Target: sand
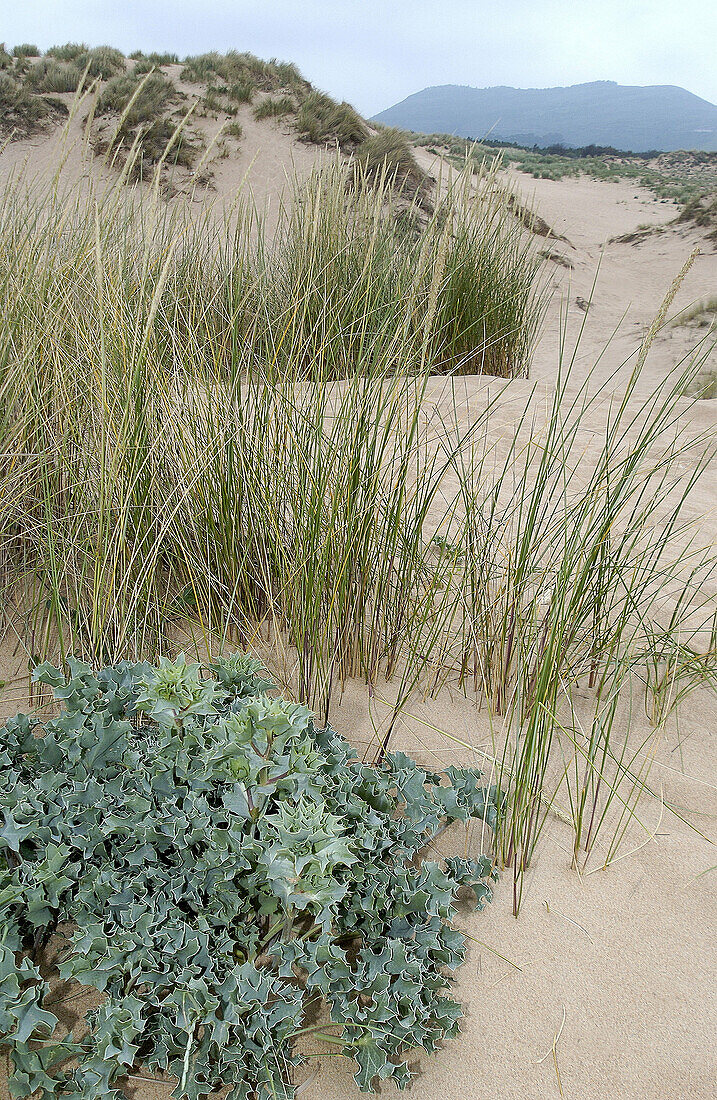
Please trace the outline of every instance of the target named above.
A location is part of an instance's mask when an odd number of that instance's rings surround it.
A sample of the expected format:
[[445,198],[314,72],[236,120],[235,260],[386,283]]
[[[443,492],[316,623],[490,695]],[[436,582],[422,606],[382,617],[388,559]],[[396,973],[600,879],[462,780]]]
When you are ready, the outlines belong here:
[[[596,863],[582,876],[571,868],[571,833],[558,816],[550,815],[525,885],[520,916],[513,918],[510,876],[498,884],[492,905],[481,915],[459,910],[456,922],[471,935],[466,963],[458,972],[454,993],[467,1009],[461,1036],[432,1057],[417,1057],[420,1073],[411,1093],[418,1100],[469,1100],[481,1096],[537,1100],[563,1096],[572,1100],[707,1100],[717,1095],[715,960],[717,921],[714,826],[717,809],[717,699],[705,689],[692,695],[675,720],[652,743],[656,758],[649,778],[658,797],[642,800],[639,826],[632,830],[617,860],[605,871]],[[612,373],[635,352],[673,278],[696,246],[702,248],[679,292],[671,313],[704,296],[717,294],[717,251],[692,228],[670,226],[677,209],[628,184],[580,180],[549,181],[513,174],[515,184],[552,227],[571,242],[549,241],[544,245],[563,254],[573,267],[546,264],[555,292],[532,367],[532,381],[503,384],[502,422],[508,427],[528,399],[538,408],[556,381],[561,316],[567,319],[567,347],[570,352],[584,321],[572,386],[583,380],[619,323],[619,330],[594,373],[592,384],[610,396]],[[493,743],[489,723],[473,702],[447,690],[438,701],[416,702],[400,725],[395,742],[428,763],[470,759],[488,766]],[[219,162],[215,186],[227,197],[248,173],[262,203],[275,201],[292,163],[306,175],[320,154],[296,141],[278,125],[253,125],[242,117],[247,137],[240,157]],[[388,710],[379,699],[369,703],[361,685],[351,685],[332,717],[337,728],[362,749]],[[648,387],[673,369],[700,335],[693,327],[667,328],[656,338],[644,376],[633,399],[636,411]],[[328,1100],[353,1100],[357,1095],[349,1060],[321,1059],[319,1075],[303,1095]],[[717,469],[713,466],[689,501],[688,510],[709,540],[717,540]],[[717,433],[717,401],[703,401],[693,408],[685,401],[685,416],[693,427]],[[38,138],[6,149],[0,172],[38,150],[49,164],[56,153]],[[443,852],[479,851],[481,834],[454,827],[440,842]],[[466,418],[486,400],[484,380],[463,381]],[[641,223],[667,227],[637,244],[608,243],[609,238],[634,230]],[[583,427],[580,441],[587,464],[599,443],[599,420]],[[169,1088],[132,1081],[130,1092],[140,1100],[169,1096]],[[636,744],[650,732],[638,702],[630,731]],[[463,739],[472,749],[451,748],[441,730]],[[661,798],[679,805],[684,821],[662,807]],[[577,302],[593,298],[587,315]],[[436,168],[426,151],[420,152],[426,166]],[[7,677],[21,672],[22,656]],[[433,399],[445,399],[438,382]]]

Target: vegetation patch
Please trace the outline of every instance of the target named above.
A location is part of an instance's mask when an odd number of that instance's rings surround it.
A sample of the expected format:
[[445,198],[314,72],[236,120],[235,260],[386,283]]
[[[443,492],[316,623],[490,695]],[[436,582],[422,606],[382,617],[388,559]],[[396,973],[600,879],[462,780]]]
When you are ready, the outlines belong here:
[[44,56],[63,62],[72,62],[80,72],[87,71],[88,76],[105,81],[125,69],[125,58],[121,51],[109,46],[102,46],[90,48],[83,44],[69,43],[62,46],[51,47]]
[[510,194],[507,199],[508,205],[520,222],[531,232],[538,236],[561,241],[570,244],[566,237],[556,232],[537,212],[521,203],[515,194]]
[[254,117],[258,120],[281,117],[296,112],[296,104],[292,98],[285,96],[278,98],[267,96],[254,108]]
[[[687,396],[710,400],[717,399],[717,367],[705,365],[685,390]],[[702,671],[702,682],[712,682],[717,688],[717,680],[712,663],[705,659],[705,655],[698,652],[695,655],[691,671]]]
[[610,238],[607,243],[627,243],[637,245],[657,234],[665,232],[665,227],[660,225],[639,225],[635,230]]
[[429,177],[418,165],[407,142],[401,132],[395,129],[385,128],[363,140],[355,153],[355,162],[356,170],[370,180],[375,182],[385,177],[407,194],[416,197],[423,198],[428,190],[429,184]]
[[63,45],[52,46],[46,52],[46,56],[53,57],[60,61],[76,61],[89,53],[89,48],[86,44],[74,43],[67,43]]
[[184,133],[177,133],[177,126],[165,113],[176,100],[176,87],[161,71],[147,74],[127,73],[111,79],[98,97],[97,114],[115,114],[120,116],[118,125],[107,141],[100,140],[95,143],[98,151],[112,153],[135,149],[136,157],[133,172],[135,178],[142,175],[146,167],[157,163],[167,155],[170,163],[191,167],[198,148]]
[[176,53],[166,52],[162,53],[156,52],[151,52],[147,55],[140,50],[134,52],[129,55],[130,59],[137,61],[141,61],[157,67],[164,67],[170,65],[179,64],[179,58]]
[[713,192],[696,197],[687,203],[678,219],[681,223],[688,222],[707,230],[707,238],[717,243],[717,193]]
[[[499,865],[511,869],[517,911],[523,877],[553,804],[571,825],[575,864],[612,862],[622,844],[644,840],[638,813],[660,726],[691,690],[717,681],[714,547],[705,546],[688,502],[714,454],[682,415],[695,364],[660,376],[651,390],[643,366],[688,268],[675,280],[612,403],[562,346],[556,384],[538,406],[522,386],[484,385],[467,405],[464,386],[434,373],[493,372],[508,380],[526,374],[543,304],[537,242],[510,211],[495,168],[484,169],[477,188],[470,165],[425,219],[393,218],[404,206],[383,180],[347,190],[348,167],[336,159],[297,187],[269,229],[247,199],[223,227],[186,204],[145,203],[118,183],[95,195],[79,184],[7,189],[0,219],[1,360],[4,364],[0,486],[3,614],[34,663],[75,654],[95,667],[172,652],[179,631],[204,652],[211,637],[250,646],[258,636],[288,664],[291,689],[327,723],[344,682],[357,677],[385,712],[375,756],[384,757],[408,701],[437,694],[447,682],[485,707],[496,734],[495,772],[504,800],[495,841]],[[637,737],[625,717],[635,710],[638,689],[655,730]],[[585,463],[585,429],[596,444]]]
[[60,93],[75,92],[80,86],[85,68],[76,62],[64,62],[51,57],[47,56],[42,58],[29,69],[25,79],[27,86],[39,92],[52,93]]
[[550,249],[543,250],[538,254],[543,258],[549,260],[567,269],[572,269],[574,265],[571,260],[561,253]]
[[446,134],[410,134],[410,141],[447,157],[456,165],[474,161],[477,170],[484,160],[499,155],[505,165],[538,178],[557,180],[584,175],[599,181],[629,181],[651,192],[657,200],[675,202],[681,205],[717,189],[717,152],[683,151],[664,153],[652,150],[642,153],[622,151],[609,147],[588,146],[574,149],[561,146],[523,148],[514,143],[488,140],[475,141]]
[[680,326],[690,324],[695,324],[700,327],[713,327],[717,321],[717,297],[713,297],[697,302],[677,315],[672,322],[672,326]]
[[12,55],[17,58],[34,57],[39,57],[41,53],[38,47],[33,44],[25,43],[14,46],[12,50]]
[[304,79],[295,65],[275,60],[264,61],[249,53],[231,51],[224,55],[214,52],[186,58],[180,79],[192,83],[212,83],[219,78],[228,86],[236,84],[245,85],[267,92],[290,91],[297,95],[306,95],[311,89],[310,83]]
[[[226,54],[212,52],[186,58],[180,73],[181,81],[204,86],[199,114],[236,116],[239,105],[253,103],[258,93],[263,94],[253,109],[256,120],[293,116],[300,139],[322,145],[335,145],[348,154],[361,150],[357,170],[365,180],[375,180],[383,172],[406,194],[426,198],[429,180],[416,163],[409,144],[398,131],[382,131],[372,137],[367,125],[354,108],[314,89],[293,64],[274,60],[264,61],[247,52],[230,51]],[[136,140],[136,165],[126,178],[143,178],[146,168],[161,161],[168,144],[171,148],[168,162],[190,166],[196,157],[196,143],[185,134],[175,141],[175,128],[164,116],[167,96],[162,97],[170,82],[158,69],[178,63],[177,54],[135,51],[129,56],[133,64],[128,72],[124,54],[110,47],[90,48],[79,42],[51,47],[37,62],[30,61],[32,46],[17,47],[14,55],[0,54],[0,68],[24,80],[28,92],[59,94],[80,91],[84,78],[108,83],[101,91],[98,112],[123,114],[134,92],[138,78],[151,75],[153,80],[140,92],[116,134],[95,133],[94,148],[101,153],[131,149]],[[49,112],[47,106],[16,95],[4,121],[4,130],[17,136],[32,131]],[[20,116],[24,119],[23,129],[16,124]]]
[[53,109],[40,96],[34,95],[7,71],[0,71],[0,133],[16,137],[28,136],[42,129],[51,115]]
[[238,104],[251,103],[255,92],[255,84],[250,80],[243,80],[232,83],[227,92],[229,99]]
[[[386,756],[382,769],[366,767],[333,729],[317,729],[307,708],[267,695],[260,663],[241,653],[210,665],[204,680],[199,664],[162,660],[159,665],[121,663],[98,671],[70,658],[67,673],[46,664],[35,669],[34,682],[51,687],[62,713],[43,723],[19,714],[2,729],[0,793],[4,825],[0,833],[0,1026],[13,1068],[10,1084],[14,1096],[122,1097],[127,1075],[142,1068],[174,1078],[176,1098],[201,1098],[224,1086],[234,1100],[293,1098],[291,1069],[304,1061],[295,1046],[302,1035],[324,1040],[356,1064],[356,1083],[365,1092],[387,1078],[404,1087],[413,1076],[406,1057],[419,1046],[431,1051],[458,1033],[462,1007],[444,993],[465,953],[465,937],[450,924],[455,893],[468,887],[479,910],[491,897],[493,862],[485,857],[419,862],[419,854],[448,823],[479,818],[494,830],[498,813],[496,790],[479,786],[478,771],[452,767],[443,775],[423,770],[402,753]],[[83,988],[96,990],[98,1006],[87,1011],[84,1026],[54,1039],[63,1001]],[[62,944],[61,961],[48,965],[43,954],[54,935]],[[315,1023],[321,1004],[329,1019]]]
[[297,118],[297,130],[304,140],[318,144],[336,143],[342,149],[350,150],[361,144],[369,136],[366,124],[353,107],[346,103],[338,103],[323,93],[312,90],[301,103]]

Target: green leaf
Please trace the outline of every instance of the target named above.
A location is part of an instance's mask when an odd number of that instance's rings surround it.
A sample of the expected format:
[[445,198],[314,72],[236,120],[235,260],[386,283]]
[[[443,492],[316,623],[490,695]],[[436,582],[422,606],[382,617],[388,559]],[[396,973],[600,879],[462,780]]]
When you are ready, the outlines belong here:
[[[15,1069],[10,1088],[18,1098],[38,1090],[80,1100],[120,1096],[116,1084],[133,1064],[166,1071],[179,1081],[174,1095],[200,1100],[219,1082],[238,1100],[291,1100],[290,1068],[300,1060],[293,1043],[304,1025],[308,1000],[322,994],[357,1066],[356,1083],[367,1091],[387,1077],[403,1088],[411,1078],[405,1055],[417,1045],[433,1051],[443,1039],[457,1034],[460,1007],[441,995],[466,950],[465,937],[450,924],[455,890],[470,887],[480,908],[489,898],[494,871],[489,857],[421,863],[420,852],[445,821],[500,813],[495,794],[478,786],[478,772],[452,768],[445,777],[427,772],[398,752],[380,770],[362,764],[335,730],[315,730],[309,709],[267,694],[260,663],[244,654],[215,661],[208,671],[182,657],[154,666],[124,662],[98,671],[69,658],[66,675],[49,665],[36,668],[36,680],[52,686],[62,712],[35,727],[21,714],[6,723],[0,776],[0,850],[6,854],[0,873],[0,1021]],[[53,926],[75,927],[57,963],[62,981],[74,980],[101,993],[85,1016],[81,1042],[50,1043],[35,1053],[26,1044],[53,1033],[57,1018],[41,1006],[46,986],[28,954]]]

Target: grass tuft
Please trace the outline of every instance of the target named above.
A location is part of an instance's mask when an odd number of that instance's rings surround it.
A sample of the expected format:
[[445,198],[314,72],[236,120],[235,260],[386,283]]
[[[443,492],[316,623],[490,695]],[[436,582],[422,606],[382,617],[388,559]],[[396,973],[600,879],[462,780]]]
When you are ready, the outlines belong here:
[[255,92],[255,85],[249,80],[235,82],[229,87],[228,94],[229,98],[234,102],[239,104],[246,103],[251,103]]
[[302,139],[318,144],[335,143],[345,150],[350,150],[364,141],[368,134],[368,130],[363,120],[348,103],[338,103],[323,93],[313,90],[302,101],[297,118],[297,129]]
[[41,129],[51,112],[49,105],[41,98],[32,94],[9,73],[5,71],[0,71],[0,133],[20,137],[29,135]]
[[414,157],[410,146],[400,131],[394,129],[386,128],[362,141],[356,152],[355,161],[356,170],[370,180],[375,182],[386,176],[405,193],[412,196],[424,196],[428,190],[429,182],[428,176],[419,166]]
[[258,103],[254,109],[254,117],[258,120],[269,118],[283,117],[296,111],[296,105],[292,97],[284,96],[277,98],[267,96]]
[[35,44],[24,43],[15,46],[12,50],[12,56],[16,58],[37,57],[41,56],[41,51]]
[[27,72],[26,83],[28,87],[42,93],[67,93],[77,91],[83,78],[84,68],[74,62],[66,63],[59,61],[52,57],[43,57]]
[[717,197],[713,192],[697,196],[686,203],[678,219],[679,222],[689,222],[701,228],[710,230],[707,234],[709,240],[717,241]]
[[98,99],[97,114],[119,114],[118,124],[108,141],[99,140],[96,144],[97,151],[114,155],[121,152],[132,159],[131,179],[143,178],[148,168],[165,160],[169,152],[171,164],[191,167],[197,155],[197,146],[164,114],[176,99],[176,89],[172,81],[159,71],[153,71],[143,76],[137,72],[118,75],[108,82]]

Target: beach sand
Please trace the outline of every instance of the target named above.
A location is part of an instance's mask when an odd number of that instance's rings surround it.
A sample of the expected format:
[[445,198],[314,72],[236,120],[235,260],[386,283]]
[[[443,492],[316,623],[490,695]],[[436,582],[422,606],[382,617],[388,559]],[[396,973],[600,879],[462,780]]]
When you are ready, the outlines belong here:
[[[470,934],[467,960],[456,976],[454,994],[466,1010],[460,1038],[445,1045],[436,1056],[415,1058],[420,1071],[411,1091],[416,1100],[472,1100],[482,1096],[534,1100],[563,1096],[574,1100],[710,1100],[717,1095],[715,945],[717,941],[717,878],[714,828],[717,809],[717,699],[708,690],[695,691],[666,729],[655,738],[637,699],[629,735],[636,745],[646,738],[654,759],[649,778],[654,795],[645,797],[618,859],[604,870],[597,858],[582,875],[572,868],[571,831],[558,816],[549,813],[533,864],[525,877],[521,914],[512,916],[512,880],[507,873],[497,885],[493,903],[480,915],[459,908],[455,922]],[[717,291],[717,250],[692,227],[670,225],[677,208],[630,184],[567,179],[558,182],[509,173],[522,194],[566,241],[548,240],[544,246],[563,255],[573,267],[545,264],[554,292],[529,382],[462,381],[467,419],[492,385],[504,388],[501,417],[508,428],[528,399],[538,411],[555,384],[562,322],[567,322],[566,345],[570,353],[584,323],[571,384],[575,388],[603,354],[591,384],[605,389],[605,401],[630,368],[619,366],[633,356],[673,279],[696,246],[701,248],[669,313]],[[393,743],[434,765],[469,759],[490,770],[494,732],[475,702],[447,689],[438,700],[411,704]],[[318,159],[317,151],[290,138],[280,127],[254,126],[241,118],[247,128],[240,158],[219,162],[216,187],[228,197],[248,174],[260,205],[274,200],[293,163],[304,176]],[[350,685],[332,716],[335,727],[362,749],[385,720],[388,707],[378,699],[368,700],[363,685]],[[700,337],[699,329],[684,326],[664,329],[655,339],[643,378],[632,399],[636,410],[649,387],[670,372]],[[358,1096],[349,1059],[327,1058],[303,1096],[331,1100],[351,1100]],[[706,541],[717,540],[717,469],[713,464],[689,501],[688,512],[701,526]],[[439,842],[443,853],[478,852],[482,837],[454,826]],[[703,401],[693,408],[685,401],[685,416],[693,428],[717,433],[717,401]],[[39,147],[48,164],[57,153],[38,140],[14,144],[1,155],[17,164]],[[168,1086],[131,1080],[127,1093],[141,1100],[169,1097]],[[579,442],[588,465],[600,442],[600,422],[582,428]],[[636,244],[607,242],[646,223],[666,227]],[[18,667],[5,670],[5,680],[22,673],[22,664],[6,638],[5,654]],[[436,162],[422,149],[420,159],[435,174]],[[680,817],[663,807],[662,799],[680,808]],[[458,748],[445,733],[470,745]],[[382,1094],[394,1095],[395,1087],[383,1085]],[[592,302],[586,314],[577,299]],[[438,382],[434,399],[444,399]]]

